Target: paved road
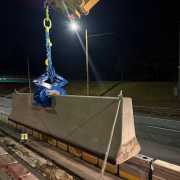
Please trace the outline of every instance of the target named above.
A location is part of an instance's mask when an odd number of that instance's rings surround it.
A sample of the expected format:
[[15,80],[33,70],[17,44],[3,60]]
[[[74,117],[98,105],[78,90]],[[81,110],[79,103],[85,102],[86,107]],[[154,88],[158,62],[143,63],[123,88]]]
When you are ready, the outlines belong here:
[[166,119],[154,118],[148,116],[144,116],[139,114],[135,116],[135,121],[137,136],[141,145],[142,149],[142,154],[155,158],[157,158],[168,161],[169,162],[175,163],[180,165],[180,121],[170,119]]
[[[145,116],[140,114],[135,114],[135,121],[137,136],[141,145],[142,149],[141,153],[148,156],[155,158],[157,158],[170,162],[175,163],[180,165],[180,121],[171,119],[167,119],[155,118],[149,116]],[[11,111],[11,99],[0,98],[0,112],[2,111],[8,113]]]

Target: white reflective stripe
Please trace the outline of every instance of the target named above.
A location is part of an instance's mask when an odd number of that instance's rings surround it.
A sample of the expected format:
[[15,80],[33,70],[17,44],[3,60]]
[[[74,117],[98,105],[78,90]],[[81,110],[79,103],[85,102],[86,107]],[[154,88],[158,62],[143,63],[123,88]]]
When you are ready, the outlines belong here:
[[41,83],[42,86],[48,88],[46,89],[51,89],[52,87],[53,86],[48,83],[44,82]]

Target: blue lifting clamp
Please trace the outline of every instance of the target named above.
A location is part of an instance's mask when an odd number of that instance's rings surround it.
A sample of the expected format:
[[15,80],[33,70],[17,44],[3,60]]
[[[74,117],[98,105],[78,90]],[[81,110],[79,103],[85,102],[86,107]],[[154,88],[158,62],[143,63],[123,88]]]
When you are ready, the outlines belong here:
[[57,74],[56,73],[52,63],[51,49],[52,45],[50,38],[50,34],[49,33],[52,26],[52,24],[51,20],[49,16],[49,8],[47,2],[45,5],[45,9],[46,15],[43,23],[44,25],[45,30],[46,46],[46,50],[47,58],[45,62],[46,66],[46,72],[39,77],[32,82],[34,82],[36,86],[36,90],[34,94],[34,99],[37,105],[39,105],[43,107],[51,107],[52,103],[52,99],[51,99],[50,95],[65,95],[67,94],[65,89],[64,88],[68,83],[68,81],[62,77]]

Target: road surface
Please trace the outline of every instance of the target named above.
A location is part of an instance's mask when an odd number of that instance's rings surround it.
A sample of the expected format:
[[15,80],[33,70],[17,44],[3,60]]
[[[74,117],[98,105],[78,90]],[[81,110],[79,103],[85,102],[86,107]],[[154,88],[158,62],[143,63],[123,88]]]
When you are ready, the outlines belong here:
[[137,115],[136,113],[135,118],[135,124],[137,136],[141,145],[142,150],[141,153],[148,156],[159,159],[163,160],[180,165],[180,121],[175,120],[171,119],[167,119],[155,118],[139,114]]

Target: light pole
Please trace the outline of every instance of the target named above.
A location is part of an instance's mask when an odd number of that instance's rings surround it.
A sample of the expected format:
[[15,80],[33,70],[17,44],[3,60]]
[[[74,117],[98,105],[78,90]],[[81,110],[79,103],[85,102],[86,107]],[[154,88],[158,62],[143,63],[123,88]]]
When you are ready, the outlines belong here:
[[179,58],[178,63],[178,68],[177,66],[178,70],[178,76],[177,89],[177,95],[179,100],[180,98],[180,22],[176,22],[178,23],[178,60]]
[[[89,40],[88,42],[89,38],[93,38],[107,36],[111,36],[115,34],[113,33],[104,33],[92,34],[88,35],[88,31],[86,27],[85,32],[85,48],[84,52],[85,50],[86,62],[86,95],[89,96],[90,88],[90,83],[89,68]],[[77,32],[80,28],[77,22],[73,20],[71,20],[70,23],[70,29],[73,31]]]
[[[89,96],[89,59],[88,44],[88,36],[87,27],[85,30],[85,48],[86,64],[86,95]],[[79,30],[79,26],[76,21],[72,20],[71,21],[69,25],[70,29],[75,32],[77,32]]]
[[178,50],[178,56],[179,60],[178,65],[178,80],[177,87],[178,99],[180,99],[180,22],[178,22],[178,34],[179,38],[178,36],[179,40],[178,47],[179,45]]
[[85,32],[85,43],[86,47],[85,45],[86,57],[86,93],[88,97],[89,95],[90,89],[90,85],[89,70],[89,38],[93,38],[100,37],[104,36],[113,35],[113,33],[108,33],[92,34],[88,35],[88,32],[86,27]]
[[89,56],[88,41],[88,36],[87,27],[85,30],[85,37],[86,51],[86,91],[88,97],[89,95]]

